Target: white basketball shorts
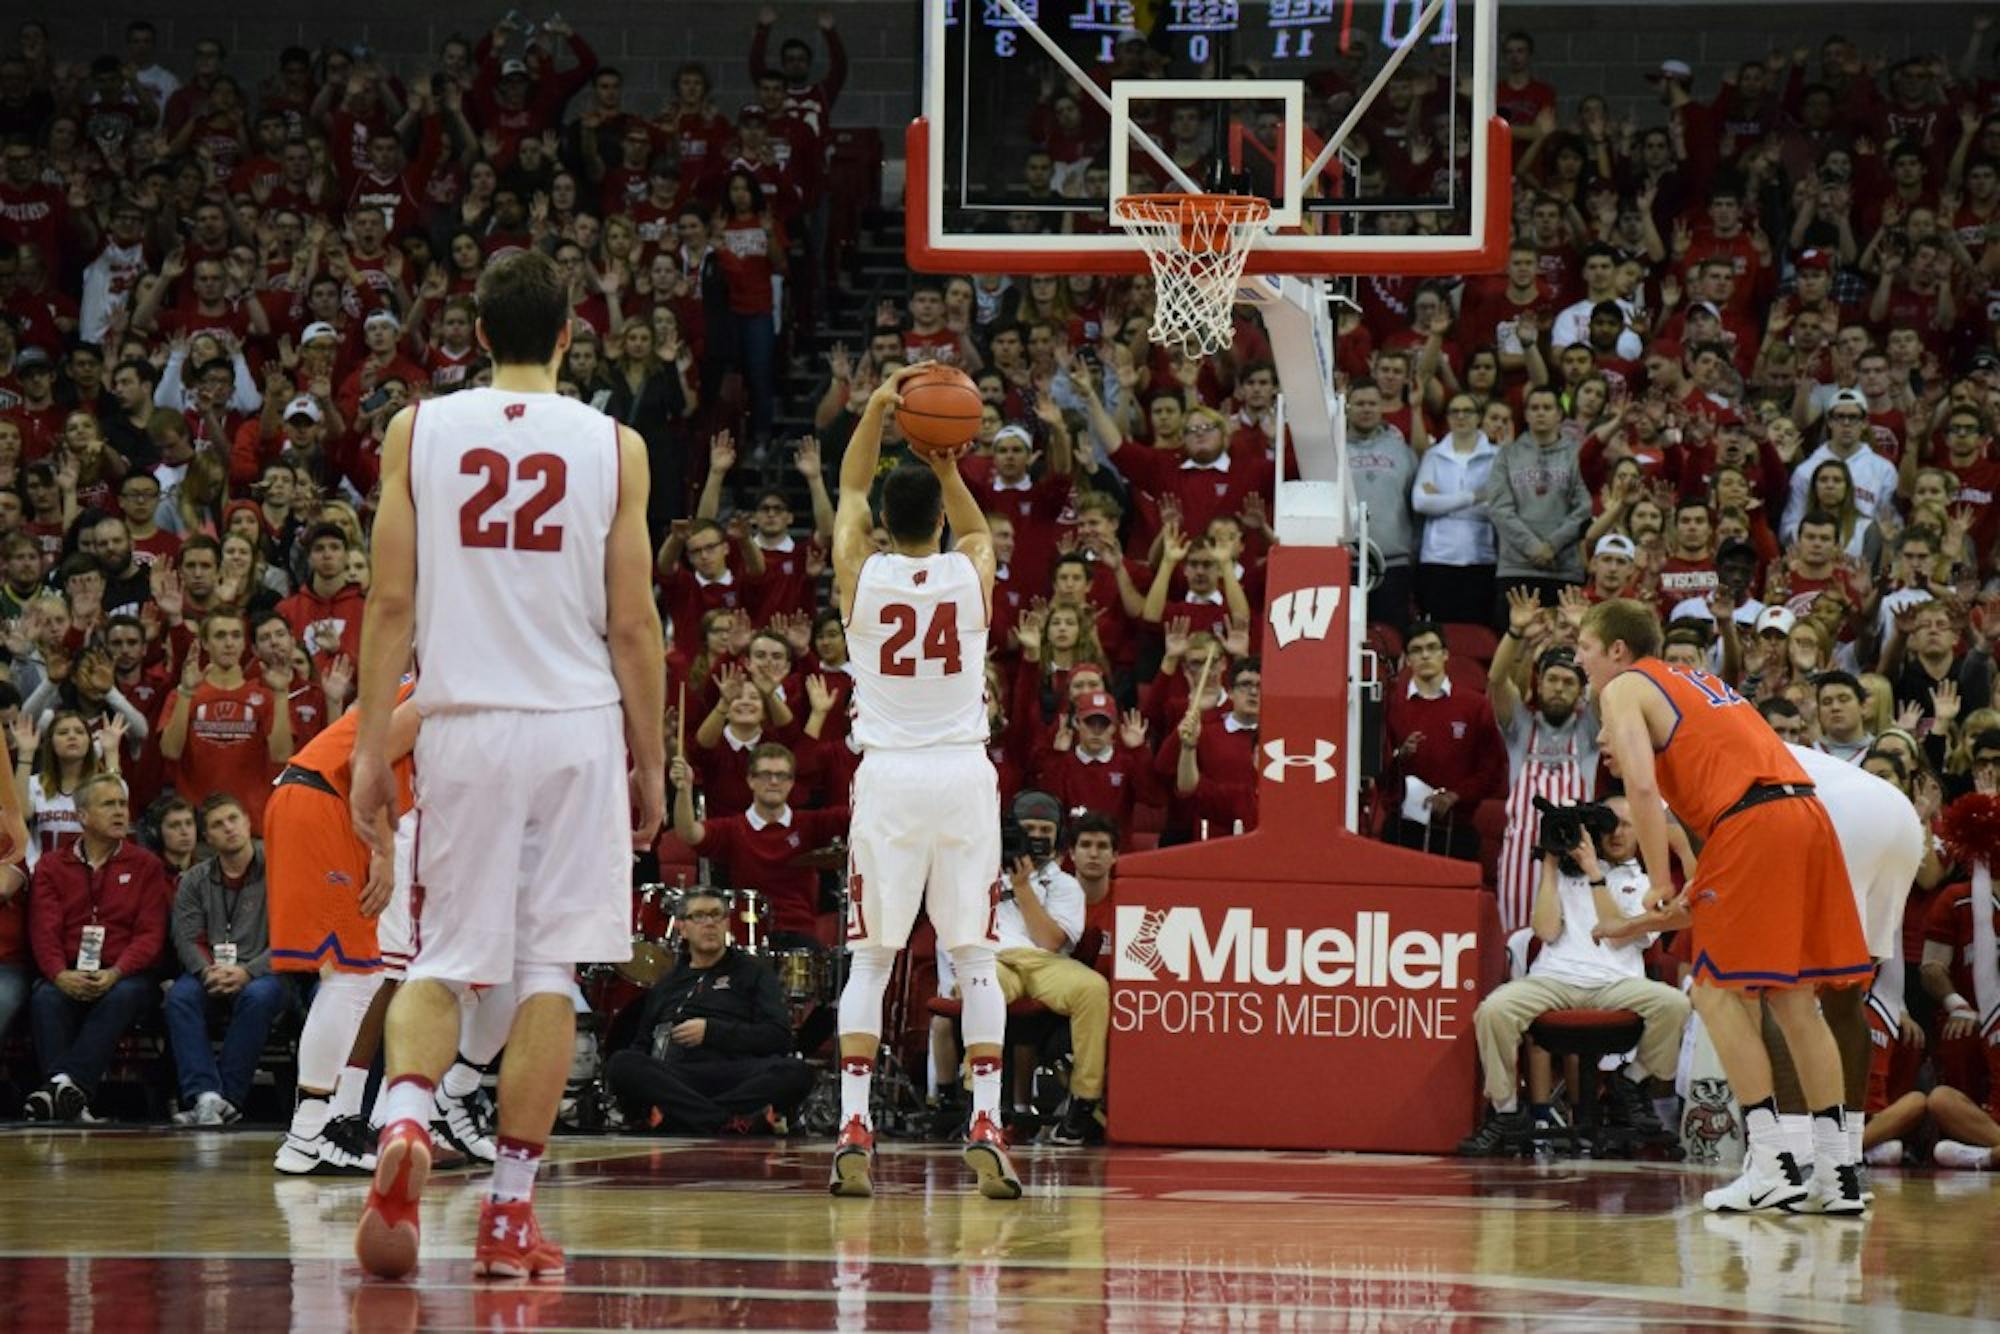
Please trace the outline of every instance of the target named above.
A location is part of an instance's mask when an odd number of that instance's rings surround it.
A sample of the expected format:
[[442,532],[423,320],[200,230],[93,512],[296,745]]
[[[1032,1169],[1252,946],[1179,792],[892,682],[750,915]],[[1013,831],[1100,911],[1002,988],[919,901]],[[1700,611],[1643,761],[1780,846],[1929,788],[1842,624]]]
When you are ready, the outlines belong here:
[[1896,957],[1900,944],[1906,900],[1926,851],[1928,835],[1910,802],[1891,793],[1856,792],[1822,787],[1817,793],[1837,833],[1870,954],[1877,959]]
[[940,950],[994,943],[1000,844],[998,784],[995,770],[981,747],[912,751],[870,750],[865,754],[854,778],[849,848],[848,944],[900,948],[906,943],[920,905],[930,914]]
[[415,807],[411,835],[411,957],[407,977],[489,985],[512,981],[517,963],[615,962],[630,959],[630,800],[622,710],[617,705],[581,710],[540,712],[483,710],[426,717],[416,743]]

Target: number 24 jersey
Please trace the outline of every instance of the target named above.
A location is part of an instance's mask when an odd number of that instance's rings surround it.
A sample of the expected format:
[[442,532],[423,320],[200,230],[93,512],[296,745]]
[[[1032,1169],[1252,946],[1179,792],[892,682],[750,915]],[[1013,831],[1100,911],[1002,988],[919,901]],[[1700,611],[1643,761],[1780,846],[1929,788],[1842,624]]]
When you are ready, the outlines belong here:
[[416,644],[419,678],[413,698],[424,713],[479,709],[562,711],[615,705],[620,699],[607,641],[606,555],[621,484],[617,422],[596,410],[561,395],[470,389],[423,402],[414,412],[409,472],[417,545]]
[[871,554],[861,565],[846,633],[855,682],[856,712],[851,732],[862,749],[911,750],[944,746],[985,746],[988,736],[984,678],[989,616],[977,571],[970,557],[956,551],[920,557],[888,553]]

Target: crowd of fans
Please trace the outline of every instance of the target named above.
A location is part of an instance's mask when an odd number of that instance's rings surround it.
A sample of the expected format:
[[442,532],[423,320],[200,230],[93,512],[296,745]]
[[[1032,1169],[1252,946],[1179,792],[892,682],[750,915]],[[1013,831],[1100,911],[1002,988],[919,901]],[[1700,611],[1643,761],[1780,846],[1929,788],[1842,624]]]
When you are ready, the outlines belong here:
[[[648,442],[673,729],[700,801],[679,801],[661,861],[709,857],[719,883],[757,887],[793,943],[831,945],[838,923],[800,852],[838,835],[848,778],[846,641],[827,592],[828,474],[880,377],[914,358],[950,361],[972,373],[987,407],[967,476],[988,510],[1001,560],[986,692],[1004,802],[1033,789],[1110,843],[1086,923],[1024,941],[1065,954],[1099,921],[1114,851],[1253,828],[1263,563],[1272,533],[1277,377],[1253,309],[1239,310],[1234,348],[1205,360],[1149,344],[1150,280],[1025,274],[924,277],[866,297],[860,334],[816,348],[839,295],[826,251],[827,151],[847,62],[833,18],[782,39],[767,7],[748,36],[754,101],[718,107],[710,70],[684,64],[657,114],[626,105],[623,77],[559,18],[446,41],[433,66],[391,71],[364,51],[295,48],[253,71],[204,38],[180,71],[158,63],[152,25],[135,20],[119,53],[69,51],[36,19],[0,41],[0,612],[33,880],[0,903],[0,1031],[34,988],[87,1015],[132,974],[180,976],[264,1014],[254,947],[220,961],[202,930],[168,953],[167,901],[141,903],[111,969],[76,983],[80,918],[44,912],[43,865],[69,866],[93,834],[85,796],[99,773],[122,777],[133,817],[189,894],[221,913],[245,873],[215,839],[239,809],[253,834],[271,773],[350,702],[381,438],[404,404],[483,382],[470,293],[486,260],[524,246],[548,250],[572,283],[575,323],[561,387],[634,426]],[[1650,70],[1660,108],[1637,125],[1537,79],[1529,34],[1503,39],[1498,104],[1516,133],[1514,243],[1503,275],[1361,281],[1339,344],[1350,466],[1377,548],[1369,633],[1391,663],[1370,832],[1485,863],[1509,928],[1529,925],[1539,876],[1533,796],[1574,803],[1602,792],[1594,719],[1569,647],[1589,600],[1638,595],[1660,606],[1670,655],[1708,667],[1806,742],[1892,774],[1929,818],[2000,750],[1991,686],[2000,404],[2000,79],[1983,17],[1957,63],[1917,56],[1885,70],[1844,38],[1732,68],[1711,96],[1677,59]],[[1365,180],[1421,191],[1442,100],[1433,74],[1401,73],[1357,140]],[[1058,80],[1029,118],[1023,192],[1077,198],[1093,178]],[[42,1073],[97,1029],[49,1001]],[[815,401],[783,402],[785,368],[823,350],[827,374]],[[183,1063],[184,1101],[198,1105],[242,1068]],[[1948,882],[1945,869],[1912,903],[1912,958]],[[1438,225],[1416,207],[1379,215],[1384,231]],[[1353,74],[1312,84],[1331,115]],[[1215,152],[1194,119],[1176,157]]]

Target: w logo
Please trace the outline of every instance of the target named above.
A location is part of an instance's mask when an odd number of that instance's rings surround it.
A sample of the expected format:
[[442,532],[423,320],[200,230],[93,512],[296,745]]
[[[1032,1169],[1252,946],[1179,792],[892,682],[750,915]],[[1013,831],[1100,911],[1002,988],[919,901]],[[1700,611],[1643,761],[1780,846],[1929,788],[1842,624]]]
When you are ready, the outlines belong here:
[[[1115,959],[1114,970],[1120,978],[1131,980],[1156,980],[1167,965],[1159,950],[1160,932],[1166,921],[1169,909],[1139,909],[1139,920],[1127,946]],[[1120,908],[1120,916],[1126,915],[1127,909]]]
[[1333,585],[1321,585],[1292,591],[1273,600],[1269,614],[1271,629],[1281,649],[1303,638],[1322,640],[1327,637],[1340,604],[1341,588]]

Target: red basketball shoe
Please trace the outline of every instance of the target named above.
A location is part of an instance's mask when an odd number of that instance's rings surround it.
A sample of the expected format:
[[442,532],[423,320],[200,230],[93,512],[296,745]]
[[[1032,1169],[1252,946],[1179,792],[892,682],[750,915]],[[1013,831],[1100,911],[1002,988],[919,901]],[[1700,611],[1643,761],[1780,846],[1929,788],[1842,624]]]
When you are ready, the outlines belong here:
[[980,1193],[991,1199],[1012,1200],[1022,1197],[1022,1186],[1007,1153],[1004,1133],[989,1114],[981,1113],[973,1121],[967,1136],[964,1152],[965,1161],[977,1174]]
[[428,1128],[415,1120],[400,1120],[384,1128],[377,1145],[375,1174],[356,1236],[355,1254],[362,1267],[375,1276],[393,1279],[405,1277],[417,1267],[419,1247],[419,1202],[430,1171],[432,1156]]
[[873,1133],[857,1115],[849,1118],[839,1135],[833,1159],[829,1188],[832,1195],[845,1197],[872,1197],[871,1171],[875,1145]]
[[530,1201],[499,1202],[489,1199],[482,1204],[473,1268],[476,1276],[502,1278],[558,1279],[565,1275],[565,1258],[562,1249],[542,1235]]

